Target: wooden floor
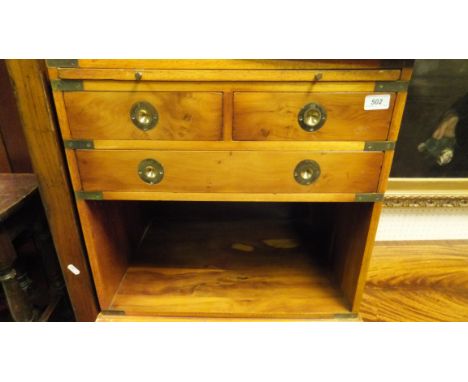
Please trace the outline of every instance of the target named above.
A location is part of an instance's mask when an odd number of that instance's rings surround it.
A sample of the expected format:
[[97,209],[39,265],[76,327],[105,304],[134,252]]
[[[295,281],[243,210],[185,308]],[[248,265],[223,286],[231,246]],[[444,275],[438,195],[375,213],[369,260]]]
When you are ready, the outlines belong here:
[[369,321],[468,321],[468,241],[436,241],[434,242],[380,242],[376,245],[371,262],[361,310],[362,320]]

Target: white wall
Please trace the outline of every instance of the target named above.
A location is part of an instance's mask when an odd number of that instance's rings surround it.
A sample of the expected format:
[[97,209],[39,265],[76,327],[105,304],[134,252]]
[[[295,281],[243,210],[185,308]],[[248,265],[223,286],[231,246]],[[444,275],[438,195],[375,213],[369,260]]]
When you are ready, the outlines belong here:
[[468,240],[468,208],[395,208],[384,208],[380,220],[376,240],[383,241],[408,240]]

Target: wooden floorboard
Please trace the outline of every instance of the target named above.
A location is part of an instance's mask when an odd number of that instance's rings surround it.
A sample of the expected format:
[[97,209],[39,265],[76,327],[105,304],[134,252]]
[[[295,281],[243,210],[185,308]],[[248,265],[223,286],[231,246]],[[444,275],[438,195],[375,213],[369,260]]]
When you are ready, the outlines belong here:
[[379,242],[375,247],[369,270],[368,278],[361,308],[361,314],[364,321],[468,321],[468,241],[436,241],[432,242]]

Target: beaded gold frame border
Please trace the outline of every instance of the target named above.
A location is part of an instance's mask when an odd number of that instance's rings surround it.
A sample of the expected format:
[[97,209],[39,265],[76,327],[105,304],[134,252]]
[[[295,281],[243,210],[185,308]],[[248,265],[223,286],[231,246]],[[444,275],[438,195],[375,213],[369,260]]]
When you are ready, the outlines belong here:
[[424,208],[441,207],[447,208],[454,207],[468,207],[468,178],[391,178],[390,177],[387,191],[385,194],[384,203],[385,207],[401,208],[402,207]]

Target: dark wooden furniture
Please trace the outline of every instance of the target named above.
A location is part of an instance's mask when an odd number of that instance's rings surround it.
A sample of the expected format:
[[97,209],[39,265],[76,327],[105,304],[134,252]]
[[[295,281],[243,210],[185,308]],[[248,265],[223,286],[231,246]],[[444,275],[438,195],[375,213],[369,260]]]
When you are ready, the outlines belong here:
[[[11,318],[16,321],[47,321],[64,295],[64,284],[45,216],[37,190],[38,186],[35,174],[24,174],[0,173],[0,280],[9,309]],[[25,255],[21,248],[29,245],[30,249],[29,257]],[[15,249],[19,247],[19,254]],[[66,302],[62,305],[66,309]]]
[[35,313],[26,293],[20,285],[14,265],[16,258],[16,253],[12,241],[29,224],[26,220],[28,216],[27,209],[32,206],[29,202],[37,190],[37,180],[33,174],[0,174],[0,279],[12,318],[16,321],[32,321],[35,317]]
[[32,168],[21,123],[20,116],[17,108],[14,94],[14,90],[10,82],[6,65],[6,60],[0,60],[0,173],[10,172],[17,173],[32,173]]

